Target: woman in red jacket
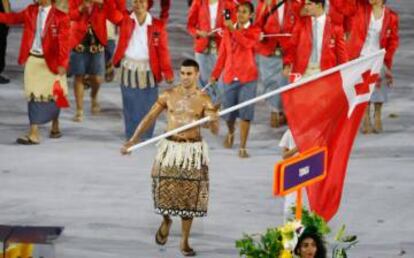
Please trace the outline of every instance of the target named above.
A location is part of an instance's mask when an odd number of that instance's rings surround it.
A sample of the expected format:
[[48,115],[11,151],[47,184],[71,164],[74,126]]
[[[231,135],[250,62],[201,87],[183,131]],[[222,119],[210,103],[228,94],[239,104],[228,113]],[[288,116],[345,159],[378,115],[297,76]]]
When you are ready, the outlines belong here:
[[[254,7],[251,2],[243,1],[237,6],[237,22],[235,25],[229,18],[225,22],[225,28],[222,41],[219,50],[218,59],[211,76],[211,82],[216,82],[223,71],[224,90],[223,103],[223,108],[228,108],[235,105],[255,97],[256,93],[258,74],[257,65],[255,59],[255,47],[259,41],[260,33],[260,29],[252,24],[252,18],[254,14]],[[235,129],[235,121],[238,116],[241,119],[240,124],[240,144],[239,157],[244,158],[249,157],[246,149],[246,145],[250,127],[250,122],[254,117],[254,105],[251,105],[229,114],[224,117],[227,122],[228,132],[224,142],[224,147],[232,149]]]
[[[30,128],[28,134],[17,139],[17,143],[22,144],[38,144],[40,140],[38,125],[52,121],[52,126],[50,132],[50,138],[57,138],[61,137],[58,118],[60,110],[55,101],[59,97],[65,97],[67,94],[66,71],[69,59],[69,20],[68,15],[56,8],[54,2],[50,0],[38,0],[37,2],[28,6],[22,11],[18,13],[0,13],[0,23],[15,24],[23,24],[23,35],[20,48],[18,63],[25,66],[24,71],[24,82],[25,94],[28,101],[28,113],[30,124]],[[60,81],[61,88],[59,95],[54,89],[54,85],[56,81]]]
[[382,122],[381,117],[382,105],[387,99],[387,92],[389,87],[392,86],[393,78],[392,68],[393,58],[399,44],[399,19],[398,14],[393,11],[385,5],[386,0],[353,0],[354,8],[353,13],[355,14],[351,19],[351,25],[352,29],[347,44],[348,53],[352,59],[371,54],[381,49],[386,49],[386,54],[384,60],[383,76],[385,79],[385,84],[380,79],[371,97],[370,102],[374,104],[374,126],[371,125],[370,112],[369,105],[363,120],[363,124],[362,133],[378,133],[382,132]]
[[[173,72],[168,45],[168,36],[164,22],[153,17],[148,11],[148,0],[135,0],[133,3],[133,13],[124,13],[124,17],[120,24],[120,35],[118,43],[113,59],[115,65],[120,63],[122,71],[121,86],[126,139],[131,138],[137,126],[150,110],[158,97],[158,85],[164,78],[169,83],[173,83]],[[143,140],[151,138],[153,134],[155,123],[143,134]]]

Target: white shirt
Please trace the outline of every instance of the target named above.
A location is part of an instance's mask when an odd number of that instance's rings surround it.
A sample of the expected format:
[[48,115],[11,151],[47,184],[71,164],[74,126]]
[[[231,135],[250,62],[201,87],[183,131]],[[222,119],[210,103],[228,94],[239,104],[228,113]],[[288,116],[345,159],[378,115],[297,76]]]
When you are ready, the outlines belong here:
[[279,146],[279,147],[284,148],[288,148],[290,150],[296,147],[293,136],[290,130],[291,129],[287,129],[287,130],[283,135],[280,141]]
[[369,55],[370,54],[379,50],[380,50],[380,36],[383,24],[384,15],[384,11],[383,10],[382,16],[378,19],[376,19],[373,12],[371,12],[371,17],[366,39],[363,46],[361,53],[361,56]]
[[325,3],[325,8],[324,6],[325,13],[329,13],[330,5],[330,0],[326,0]]
[[[35,30],[36,28],[35,37],[33,41],[31,51],[36,53],[39,54],[43,54],[43,51],[41,42],[43,37],[43,33],[46,23],[47,18],[52,6],[50,5],[46,7],[43,7],[39,6],[39,9],[36,21],[36,25]],[[39,21],[41,13],[41,9],[43,9],[43,18],[41,26],[41,30],[40,34],[38,34],[37,33],[38,24],[37,24]],[[40,35],[40,38],[36,38],[39,36],[37,35]],[[40,41],[38,45],[38,40]]]
[[148,12],[147,14],[144,23],[140,25],[136,16],[134,12],[129,16],[135,20],[135,27],[130,40],[126,51],[125,56],[131,59],[141,61],[145,60],[149,60],[148,36],[147,34],[148,26],[152,24],[152,17]]
[[210,21],[210,28],[213,29],[216,27],[216,21],[218,9],[218,0],[216,3],[210,4],[209,5]]
[[324,14],[318,17],[312,17],[312,29],[313,31],[315,27],[315,23],[317,23],[317,29],[318,27],[317,34],[317,63],[319,64],[320,62],[322,50],[323,36],[326,20],[326,15],[324,12]]
[[283,22],[284,14],[285,5],[284,3],[277,9],[278,13],[278,17],[279,23],[282,27]]
[[[243,28],[246,29],[250,27],[251,26],[251,22],[249,20],[248,22],[244,24]],[[237,22],[234,24],[234,28],[236,28],[236,30],[239,24]]]

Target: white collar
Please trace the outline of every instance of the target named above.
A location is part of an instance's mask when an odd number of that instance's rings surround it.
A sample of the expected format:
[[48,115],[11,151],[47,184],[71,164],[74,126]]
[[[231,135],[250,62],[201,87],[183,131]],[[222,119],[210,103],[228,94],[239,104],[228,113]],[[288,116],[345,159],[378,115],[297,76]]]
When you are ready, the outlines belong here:
[[42,9],[47,13],[49,12],[52,7],[52,5],[50,5],[46,7],[44,7],[40,5],[37,6],[39,6],[39,10]]
[[385,10],[385,6],[382,11],[382,14],[380,18],[378,19],[375,18],[374,12],[372,9],[371,14],[371,19],[374,21],[380,21],[384,18]]
[[[251,24],[251,22],[249,21],[242,27],[245,29],[249,28]],[[237,28],[238,23],[235,23],[234,26],[234,28]]]
[[132,18],[133,18],[138,26],[145,26],[152,25],[152,17],[150,13],[148,12],[147,12],[145,20],[143,24],[141,25],[140,25],[138,20],[134,12],[132,12],[130,16]]

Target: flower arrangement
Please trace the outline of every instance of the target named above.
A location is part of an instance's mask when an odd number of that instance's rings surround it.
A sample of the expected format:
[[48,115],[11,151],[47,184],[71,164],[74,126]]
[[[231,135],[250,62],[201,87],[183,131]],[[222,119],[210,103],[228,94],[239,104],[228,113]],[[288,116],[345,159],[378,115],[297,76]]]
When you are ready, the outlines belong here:
[[[298,242],[299,237],[305,230],[314,232],[323,237],[330,233],[331,230],[324,219],[316,214],[303,209],[302,221],[292,220],[280,227],[272,228],[267,229],[264,234],[251,234],[253,235],[244,234],[243,238],[236,241],[236,246],[239,250],[239,255],[248,258],[294,258],[294,250]],[[348,250],[357,243],[356,236],[345,236],[345,226],[342,227],[335,238],[335,245],[332,258],[347,258],[346,250]]]

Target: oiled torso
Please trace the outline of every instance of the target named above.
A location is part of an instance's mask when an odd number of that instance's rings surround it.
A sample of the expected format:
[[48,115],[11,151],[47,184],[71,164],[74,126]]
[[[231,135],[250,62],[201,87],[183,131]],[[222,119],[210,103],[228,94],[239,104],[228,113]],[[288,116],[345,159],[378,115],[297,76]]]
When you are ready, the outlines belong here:
[[[166,107],[167,117],[167,131],[169,131],[183,126],[198,120],[206,116],[211,112],[215,112],[214,107],[208,95],[205,93],[198,89],[186,89],[180,86],[175,87],[175,88],[167,90],[159,96],[158,103]],[[198,126],[179,133],[173,137],[184,140],[201,140],[200,126]]]

